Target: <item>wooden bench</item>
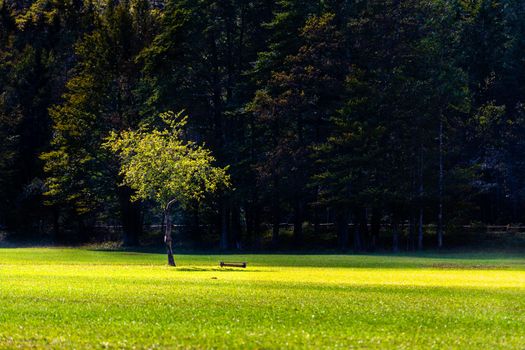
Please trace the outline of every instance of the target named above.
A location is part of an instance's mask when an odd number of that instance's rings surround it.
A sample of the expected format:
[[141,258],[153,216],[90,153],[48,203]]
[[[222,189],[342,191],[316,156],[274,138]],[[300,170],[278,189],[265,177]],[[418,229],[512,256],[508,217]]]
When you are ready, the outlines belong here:
[[220,261],[220,267],[234,267],[245,268],[247,267],[247,263],[245,262],[228,262]]

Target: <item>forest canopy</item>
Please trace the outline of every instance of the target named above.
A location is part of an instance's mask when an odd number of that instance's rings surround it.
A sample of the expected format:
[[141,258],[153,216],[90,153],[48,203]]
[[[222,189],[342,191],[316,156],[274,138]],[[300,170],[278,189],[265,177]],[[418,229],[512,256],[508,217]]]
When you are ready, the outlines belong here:
[[175,241],[198,247],[292,249],[325,246],[360,251],[384,248],[393,250],[439,247],[458,241],[466,227],[525,223],[525,2],[518,0],[352,0],[301,1],[287,0],[106,0],[0,0],[0,231],[7,231],[11,239],[39,239],[60,242],[84,242],[103,239],[115,234],[129,246],[145,241],[162,214],[154,202],[121,177],[121,158],[105,145],[110,135],[163,127],[162,112],[184,110],[188,116],[178,133],[179,141],[203,151],[222,173],[227,167],[231,185],[212,190],[208,195],[195,194],[175,209],[174,221],[181,226]]

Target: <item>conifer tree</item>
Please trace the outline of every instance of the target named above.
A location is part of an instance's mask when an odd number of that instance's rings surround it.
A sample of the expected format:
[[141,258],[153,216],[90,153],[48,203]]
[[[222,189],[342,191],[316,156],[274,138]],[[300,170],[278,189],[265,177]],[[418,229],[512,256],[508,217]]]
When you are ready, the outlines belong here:
[[[127,2],[117,4],[110,3],[98,19],[97,29],[86,35],[76,45],[75,51],[78,61],[67,83],[67,92],[63,95],[64,102],[53,107],[50,111],[53,122],[52,150],[42,155],[48,177],[47,183],[50,202],[74,209],[71,213],[82,227],[104,213],[116,208],[121,214],[125,244],[136,245],[141,228],[139,204],[130,202],[131,189],[118,187],[118,164],[113,156],[100,147],[110,131],[138,127],[141,119],[140,112],[141,107],[136,94],[140,74],[140,70],[135,61],[137,55],[148,43],[143,41],[149,37],[142,31],[138,32],[139,26],[136,21],[145,21],[149,13],[145,11],[134,13]],[[134,6],[143,6],[139,0]]]

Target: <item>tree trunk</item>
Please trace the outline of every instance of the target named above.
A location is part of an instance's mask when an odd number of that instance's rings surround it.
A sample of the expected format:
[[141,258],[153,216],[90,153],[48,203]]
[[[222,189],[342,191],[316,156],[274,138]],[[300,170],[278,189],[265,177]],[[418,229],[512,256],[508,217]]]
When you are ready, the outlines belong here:
[[438,247],[440,250],[443,246],[443,199],[444,177],[443,154],[443,118],[444,117],[440,116],[439,137],[439,166],[438,195],[439,199],[438,216],[437,233]]
[[172,219],[170,214],[170,210],[171,206],[174,202],[175,201],[170,201],[166,207],[164,211],[164,221],[165,231],[164,240],[166,247],[168,259],[168,264],[171,266],[176,266],[173,255],[172,244]]
[[409,225],[408,230],[409,230],[408,234],[407,249],[410,250],[414,251],[416,246],[415,243],[415,238],[416,226],[415,222],[416,220],[414,210],[412,207],[410,210]]
[[247,202],[244,204],[246,216],[246,229],[247,245],[252,248],[255,247],[256,237],[256,232],[258,231],[256,228],[256,212],[254,203]]
[[59,206],[55,205],[52,210],[53,218],[53,231],[55,242],[63,242],[65,241],[65,237],[63,237],[62,231],[60,225],[60,211]]
[[231,230],[232,240],[236,249],[241,249],[241,229],[242,231],[241,224],[241,219],[240,206],[236,203],[235,202],[232,206],[231,213]]
[[273,196],[272,205],[272,244],[273,248],[277,247],[279,243],[279,232],[280,226],[279,228],[280,220],[280,201],[278,191],[278,181],[275,177],[274,180]]
[[348,230],[348,213],[343,209],[338,209],[336,212],[336,225],[339,248],[344,251],[348,248],[349,233]]
[[392,221],[392,235],[393,239],[392,244],[392,249],[394,253],[400,252],[399,251],[399,235],[398,222],[397,217],[393,216]]
[[262,245],[261,223],[262,218],[260,214],[260,209],[259,211],[260,206],[258,202],[254,202],[252,205],[253,217],[252,222],[253,220],[253,247],[257,250],[261,249]]
[[380,231],[381,219],[381,211],[377,208],[373,208],[372,210],[371,225],[371,233],[370,238],[369,249],[370,251],[374,251],[376,247],[376,243],[379,236]]
[[87,228],[83,218],[79,216],[77,220],[78,228],[78,235],[75,240],[78,244],[78,242],[83,243],[88,242],[89,238],[88,228]]
[[356,223],[354,226],[353,237],[353,247],[355,252],[361,252],[362,248],[362,242],[361,227],[360,225]]
[[319,237],[320,233],[320,221],[319,208],[316,206],[315,206],[312,211],[313,211],[313,221],[314,231],[314,235],[316,238]]
[[420,147],[420,151],[419,172],[419,189],[418,193],[419,193],[418,199],[419,209],[418,232],[418,237],[417,246],[418,250],[422,250],[423,248],[423,196],[424,192],[423,177],[423,146],[421,143]]
[[296,199],[295,203],[294,214],[294,220],[293,233],[295,242],[297,245],[301,245],[302,243],[303,230],[302,226],[303,222],[303,215],[302,204],[300,199]]
[[220,215],[221,215],[220,220],[220,232],[221,230],[220,239],[220,248],[223,250],[227,250],[229,246],[228,241],[228,222],[229,212],[226,201],[224,198],[221,202]]
[[359,252],[363,251],[363,239],[367,239],[366,238],[368,234],[368,230],[366,212],[366,208],[357,208],[354,216],[356,220],[354,228],[354,251]]
[[119,187],[118,193],[120,205],[121,219],[123,231],[123,244],[126,246],[137,246],[139,243],[139,237],[142,232],[142,220],[140,203],[131,201],[132,190],[127,187]]
[[424,234],[423,225],[423,208],[420,208],[419,210],[418,229],[418,237],[417,246],[418,250],[422,250],[423,248],[423,232]]
[[274,206],[272,209],[272,244],[273,248],[279,247],[278,246],[279,242],[280,220],[280,211],[278,207]]

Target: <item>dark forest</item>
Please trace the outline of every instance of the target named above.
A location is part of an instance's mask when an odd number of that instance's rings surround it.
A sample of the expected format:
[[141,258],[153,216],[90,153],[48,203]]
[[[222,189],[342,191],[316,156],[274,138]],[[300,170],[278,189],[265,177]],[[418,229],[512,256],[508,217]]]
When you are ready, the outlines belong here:
[[433,249],[489,243],[493,225],[520,227],[525,218],[525,2],[519,0],[316,0],[158,0],[0,0],[0,235],[15,241],[37,241],[69,244],[113,240],[130,246],[159,241],[162,214],[152,202],[133,200],[134,190],[122,184],[118,157],[103,146],[111,132],[140,129],[144,125],[159,125],[159,114],[170,111],[188,115],[183,137],[210,149],[219,167],[226,167],[232,186],[174,210],[174,244],[181,247],[258,250],[333,249],[360,251]]

